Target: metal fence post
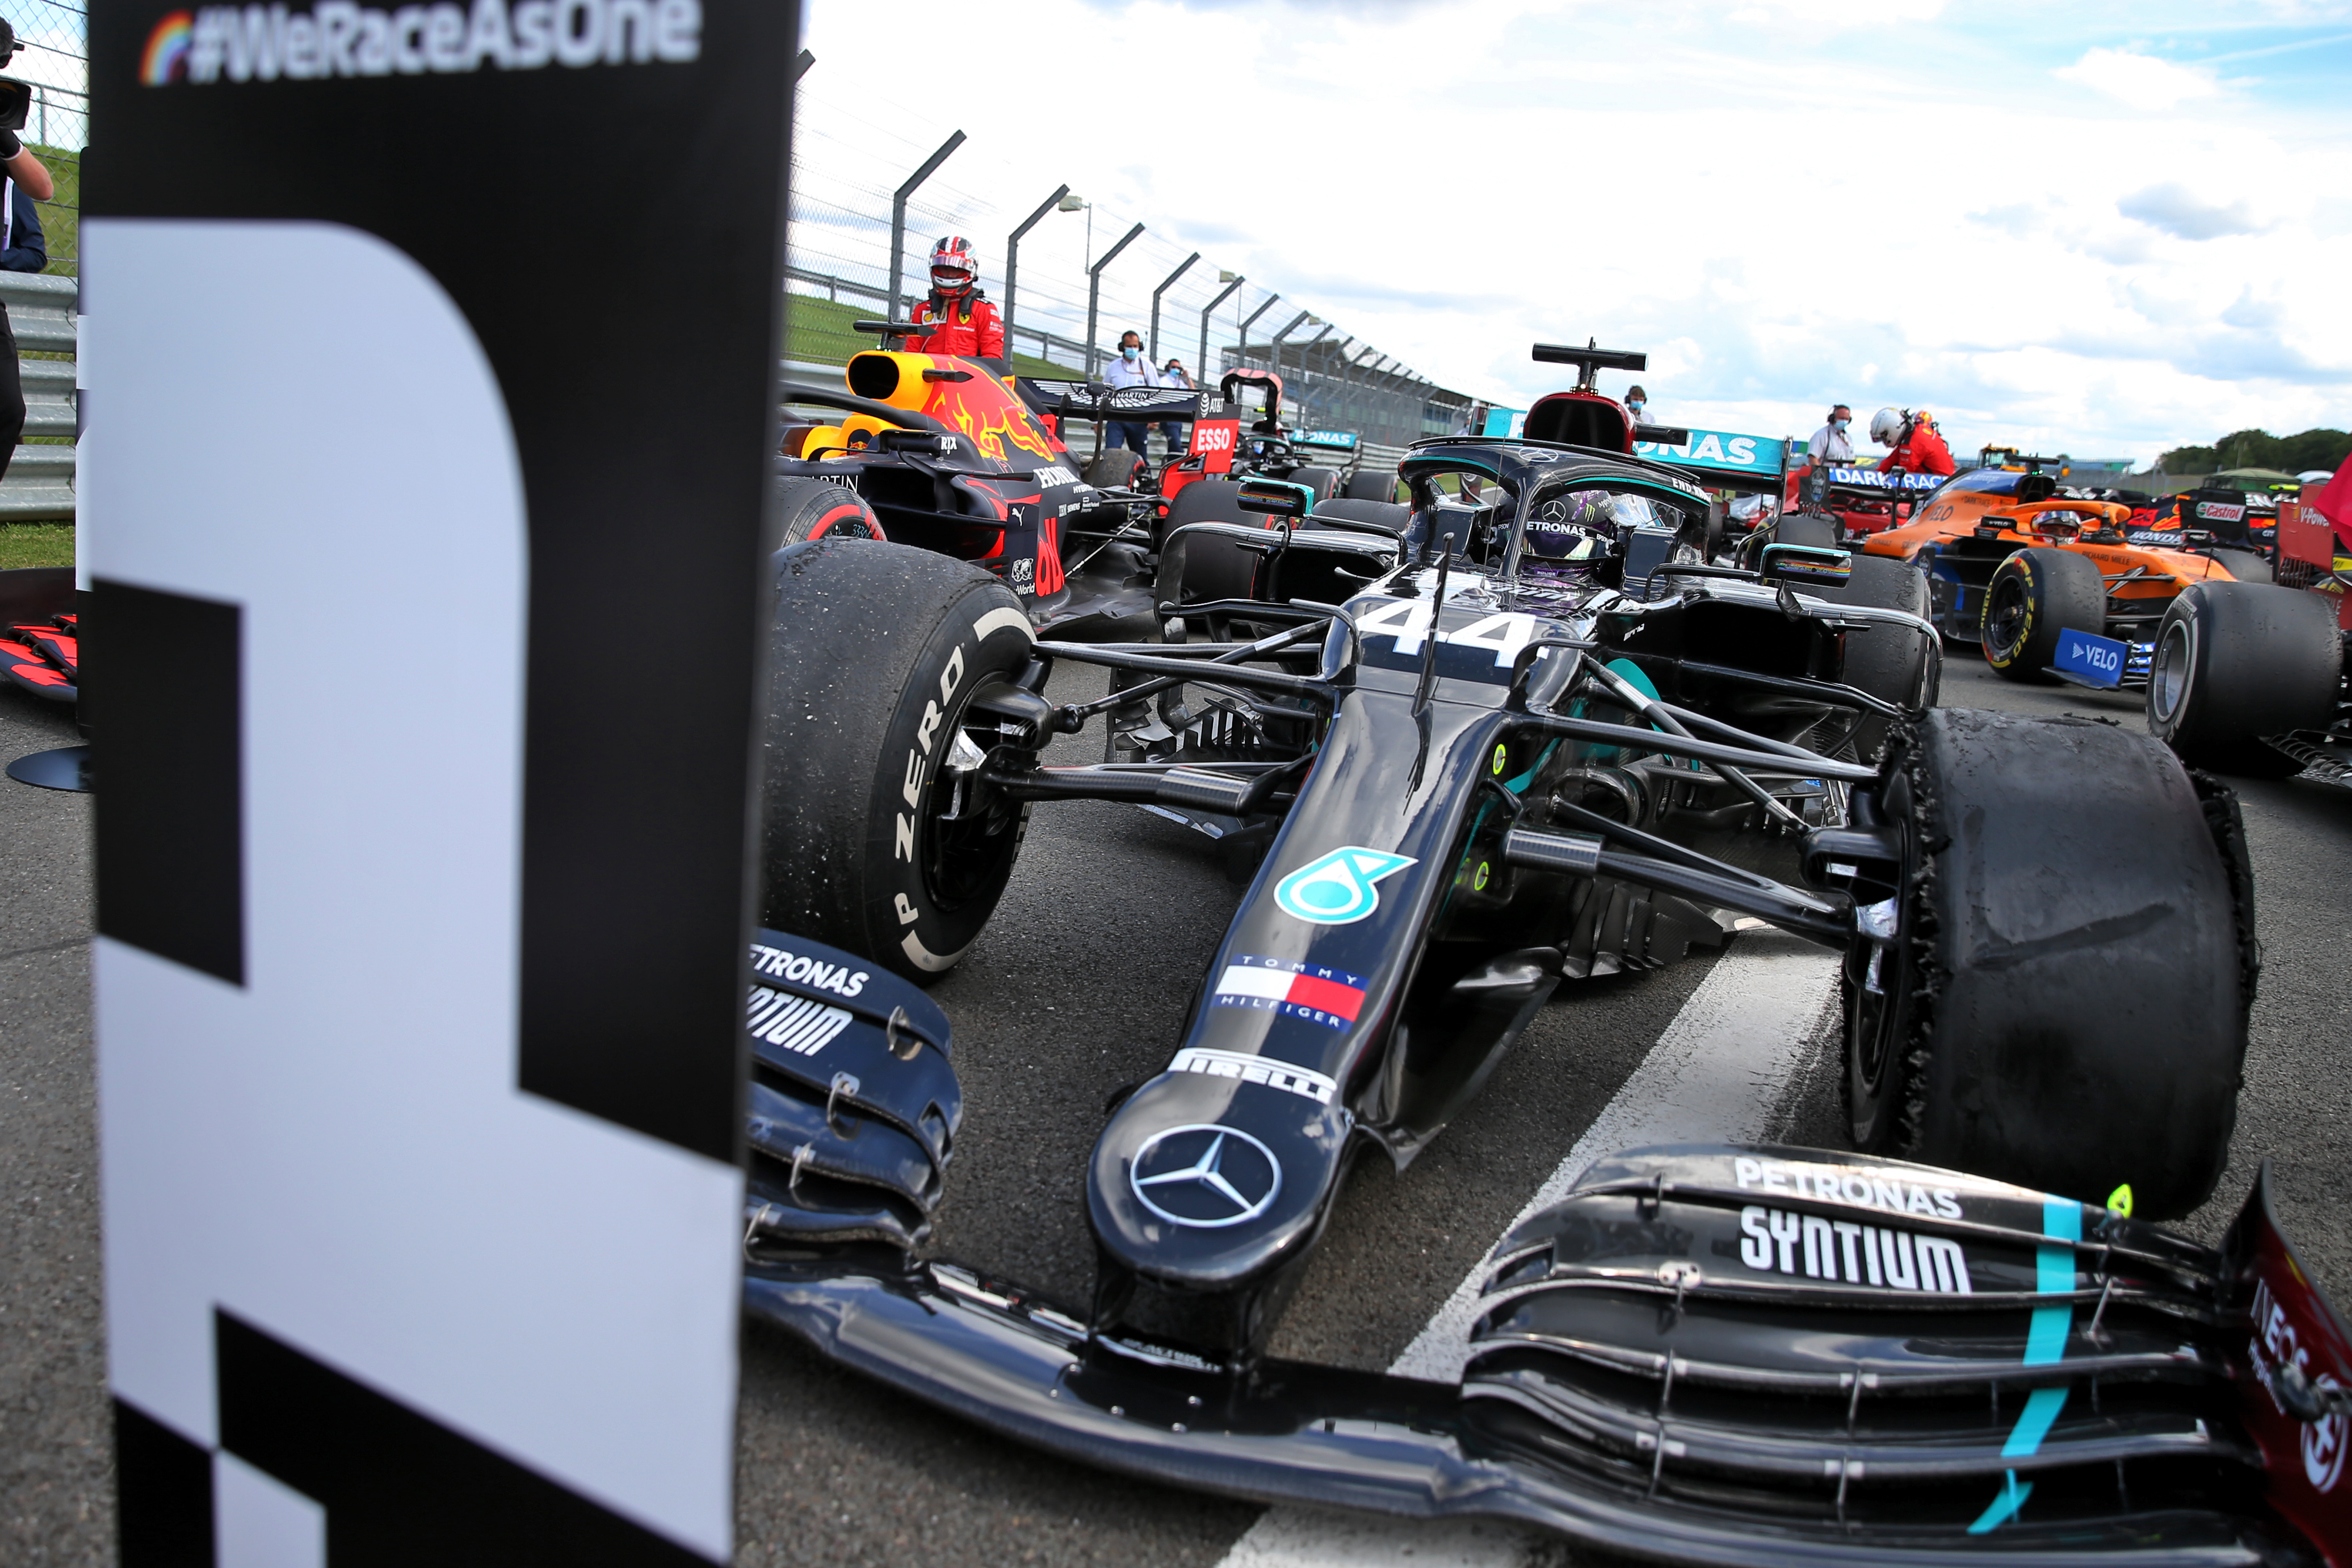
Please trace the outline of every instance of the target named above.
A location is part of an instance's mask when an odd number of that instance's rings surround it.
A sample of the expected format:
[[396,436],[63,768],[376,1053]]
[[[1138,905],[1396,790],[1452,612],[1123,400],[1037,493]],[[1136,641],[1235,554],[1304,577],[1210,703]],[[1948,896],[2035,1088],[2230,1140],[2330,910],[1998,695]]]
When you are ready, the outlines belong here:
[[1150,355],[1156,366],[1160,359],[1157,343],[1162,295],[1202,257],[1196,249],[1153,291],[1149,338]]
[[1221,293],[1201,311],[1200,345],[1198,360],[1194,370],[1195,379],[1207,374],[1208,365],[1207,353],[1210,323],[1213,312],[1246,282],[1246,276],[1236,276]]
[[[1270,342],[1271,369],[1276,378],[1281,376],[1281,347],[1285,339],[1309,317],[1311,311],[1303,309],[1282,329],[1274,334]],[[1281,412],[1278,406],[1276,413],[1279,424]]]
[[898,319],[896,313],[901,302],[900,289],[902,279],[907,205],[911,195],[966,139],[966,133],[959,129],[895,192],[893,202],[893,221],[889,274],[885,315],[891,319]]
[[1246,364],[1249,356],[1248,331],[1254,322],[1282,298],[1277,294],[1270,296],[1242,322],[1237,333],[1237,354],[1241,363]]
[[1095,262],[1088,269],[1089,278],[1086,375],[1090,382],[1093,378],[1097,350],[1097,329],[1100,273],[1124,248],[1145,232],[1145,226],[1139,222],[1098,261]]
[[[1308,352],[1333,331],[1332,324],[1324,322],[1316,336],[1300,345],[1301,355],[1299,378],[1301,386],[1300,409],[1303,423],[1320,423],[1307,420],[1307,392],[1315,385],[1316,378],[1309,367]],[[1318,388],[1316,394],[1319,404],[1322,395]]]

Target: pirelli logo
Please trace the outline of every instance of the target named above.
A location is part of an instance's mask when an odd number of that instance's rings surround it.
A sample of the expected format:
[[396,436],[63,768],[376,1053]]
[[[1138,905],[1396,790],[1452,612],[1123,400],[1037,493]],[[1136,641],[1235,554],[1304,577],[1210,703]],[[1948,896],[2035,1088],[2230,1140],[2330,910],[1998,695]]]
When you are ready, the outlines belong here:
[[1973,1288],[1964,1253],[1957,1242],[1895,1228],[1748,1205],[1740,1211],[1740,1256],[1743,1265],[1755,1271],[1911,1291],[1969,1294]]
[[851,1013],[754,984],[750,990],[748,1026],[754,1038],[798,1054],[814,1055],[838,1037],[852,1020]]

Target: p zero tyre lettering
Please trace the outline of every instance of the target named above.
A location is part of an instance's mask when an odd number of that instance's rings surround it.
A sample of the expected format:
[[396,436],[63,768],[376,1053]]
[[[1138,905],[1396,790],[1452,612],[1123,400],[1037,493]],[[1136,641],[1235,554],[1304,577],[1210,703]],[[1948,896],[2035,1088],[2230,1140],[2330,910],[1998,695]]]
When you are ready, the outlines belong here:
[[1030,662],[1031,625],[1010,592],[986,572],[937,554],[860,539],[823,539],[782,556],[762,799],[762,907],[767,923],[866,955],[912,979],[926,980],[953,966],[982,931],[1004,887],[1025,827],[1025,808],[992,795],[971,764],[995,742],[992,723],[963,734],[964,713],[973,693],[991,681],[1017,676]]

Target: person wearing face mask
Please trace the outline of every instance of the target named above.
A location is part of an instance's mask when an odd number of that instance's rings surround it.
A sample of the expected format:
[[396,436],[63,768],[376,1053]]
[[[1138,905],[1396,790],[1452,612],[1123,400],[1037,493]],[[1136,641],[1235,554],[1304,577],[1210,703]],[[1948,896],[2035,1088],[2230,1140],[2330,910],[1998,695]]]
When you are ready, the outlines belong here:
[[1656,423],[1648,413],[1648,402],[1645,390],[1636,384],[1629,389],[1625,396],[1624,405],[1632,420],[1636,423]]
[[[1167,456],[1172,458],[1183,453],[1190,445],[1190,421],[1171,420],[1161,423],[1160,429],[1167,445]],[[1179,360],[1170,359],[1160,371],[1161,384],[1170,389],[1195,390],[1195,384]]]
[[1808,473],[1807,494],[1817,504],[1825,491],[1827,468],[1851,466],[1854,458],[1853,446],[1847,433],[1852,422],[1851,408],[1840,403],[1830,409],[1825,425],[1813,435],[1807,447]]
[[1852,466],[1855,450],[1847,433],[1852,422],[1851,408],[1839,403],[1830,409],[1825,425],[1815,432],[1808,445],[1807,457],[1814,468]]
[[[1102,374],[1103,383],[1115,389],[1133,386],[1158,387],[1163,384],[1158,373],[1143,357],[1140,334],[1129,330],[1119,339],[1118,354]],[[1109,426],[1108,447],[1116,448],[1123,445],[1141,456],[1145,454],[1150,423],[1114,421]]]

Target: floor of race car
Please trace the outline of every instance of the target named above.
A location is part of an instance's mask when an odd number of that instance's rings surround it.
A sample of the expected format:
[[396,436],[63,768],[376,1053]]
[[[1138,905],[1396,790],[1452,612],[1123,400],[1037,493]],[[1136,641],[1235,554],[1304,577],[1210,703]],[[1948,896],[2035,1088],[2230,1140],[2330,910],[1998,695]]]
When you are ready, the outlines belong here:
[[[1508,1224],[1587,1141],[1617,1146],[1666,1129],[1711,1138],[1761,1134],[1839,1145],[1833,1065],[1811,1037],[1829,996],[1829,966],[1805,946],[1761,932],[1740,937],[1723,958],[1566,989],[1473,1108],[1403,1176],[1361,1163],[1276,1345],[1282,1353],[1382,1368],[1404,1354]],[[1079,1200],[1082,1164],[1111,1091],[1164,1064],[1188,998],[1239,894],[1199,836],[1127,808],[1091,803],[1040,808],[1004,910],[962,968],[934,993],[952,1015],[969,1115],[940,1226],[940,1248],[1083,1301],[1092,1261]],[[1419,1527],[1234,1504],[1101,1474],[1008,1445],[832,1366],[763,1328],[745,1336],[738,1504],[740,1563],[1119,1563],[1271,1567],[1593,1562],[1498,1526]],[[89,1046],[89,801],[0,783],[0,1562],[97,1565],[114,1561]],[[2352,994],[2340,983],[2352,852],[2352,794],[2324,786],[2242,781],[2266,962],[2231,1171],[2190,1228],[2217,1237],[2264,1156],[2276,1162],[2284,1224],[2336,1300],[2352,1305],[2352,1100],[2340,1058],[2352,1039]],[[2139,727],[2139,696],[2011,686],[1955,655],[1944,684],[1948,704],[2082,713]],[[66,717],[28,699],[0,692],[0,761],[74,740]]]

